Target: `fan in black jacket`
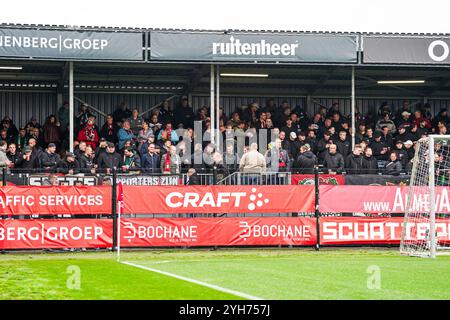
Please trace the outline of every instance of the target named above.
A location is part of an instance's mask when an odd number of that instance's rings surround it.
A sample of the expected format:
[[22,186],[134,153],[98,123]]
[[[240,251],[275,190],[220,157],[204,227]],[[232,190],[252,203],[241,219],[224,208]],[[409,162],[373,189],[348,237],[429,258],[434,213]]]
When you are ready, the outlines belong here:
[[378,172],[378,164],[377,160],[372,154],[372,149],[368,146],[365,150],[363,160],[363,174],[377,174]]
[[337,153],[337,148],[335,144],[329,145],[329,149],[325,156],[323,164],[326,169],[328,169],[329,173],[340,173],[344,170],[345,164],[343,156],[339,153]]
[[397,153],[395,152],[391,152],[389,156],[390,160],[386,165],[385,170],[385,174],[392,175],[399,175],[401,172],[402,171],[402,167],[401,163],[398,159]]
[[373,155],[377,160],[388,160],[388,156],[389,148],[385,141],[382,140],[380,132],[375,132],[374,135],[374,139],[370,144],[370,148],[372,149]]
[[322,163],[328,150],[329,146],[329,145],[333,144],[333,141],[331,139],[331,135],[329,131],[327,131],[324,133],[324,137],[318,141],[317,146],[317,150],[319,161]]
[[309,144],[306,144],[300,147],[300,153],[298,156],[294,165],[295,171],[299,172],[300,173],[307,174],[305,173],[312,174],[314,171],[314,167],[317,163],[317,158],[313,152],[311,152],[311,148]]
[[58,167],[58,172],[60,172],[66,174],[75,174],[79,173],[80,169],[80,165],[74,154],[70,152],[67,152],[65,158],[61,161],[59,162]]
[[356,144],[352,153],[346,157],[345,168],[347,173],[350,174],[363,174],[363,157],[361,156],[362,150],[361,146],[358,143],[357,146]]
[[191,106],[189,106],[187,97],[183,97],[181,101],[181,105],[177,108],[175,109],[174,114],[174,118],[176,125],[182,124],[185,129],[193,127],[195,115]]
[[19,158],[18,159],[15,165],[15,168],[19,168],[23,170],[25,172],[27,168],[30,172],[34,169],[40,168],[39,167],[39,163],[38,158],[36,153],[32,154],[32,148],[28,146],[24,147],[24,151],[23,155]]
[[122,165],[122,159],[120,155],[115,151],[115,147],[113,143],[109,142],[108,144],[107,151],[106,153],[102,153],[99,157],[97,162],[98,164],[98,168],[103,169],[111,169],[115,168],[119,169]]
[[99,138],[103,138],[107,141],[114,143],[118,143],[118,132],[120,128],[114,120],[112,115],[108,115],[106,121],[102,127],[99,133]]
[[351,143],[347,138],[347,132],[343,130],[339,132],[339,138],[335,143],[337,147],[337,151],[342,154],[345,159],[350,152],[351,150]]
[[193,168],[189,168],[187,174],[187,179],[185,185],[200,185],[201,183],[200,178],[197,173],[195,169]]

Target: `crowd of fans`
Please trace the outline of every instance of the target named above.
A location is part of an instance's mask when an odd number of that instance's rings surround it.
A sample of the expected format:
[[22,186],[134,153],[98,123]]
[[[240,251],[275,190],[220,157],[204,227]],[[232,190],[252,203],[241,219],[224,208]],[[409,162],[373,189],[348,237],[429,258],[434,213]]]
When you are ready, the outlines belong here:
[[[239,107],[227,116],[221,107],[219,112],[220,130],[222,137],[222,149],[218,149],[211,142],[209,109],[201,106],[196,113],[183,96],[179,105],[172,109],[170,101],[165,101],[146,118],[141,117],[139,108],[130,109],[126,103],[120,104],[113,114],[108,115],[104,124],[99,124],[96,117],[85,103],[80,106],[75,121],[75,130],[74,152],[69,152],[69,106],[67,102],[58,109],[57,115],[49,115],[42,126],[34,117],[19,130],[11,117],[5,116],[0,124],[0,166],[16,169],[33,171],[38,169],[72,174],[117,168],[125,172],[146,172],[164,174],[177,174],[193,168],[198,172],[209,172],[215,170],[224,176],[236,171],[252,173],[279,172],[309,173],[315,165],[319,165],[325,173],[382,174],[397,175],[410,172],[414,155],[414,146],[417,140],[430,134],[447,134],[449,119],[446,108],[435,115],[431,114],[429,105],[416,105],[413,109],[407,100],[397,111],[386,103],[366,114],[356,111],[355,145],[352,150],[350,115],[344,115],[337,102],[328,107],[321,106],[316,114],[309,114],[300,106],[292,106],[285,100],[279,106],[270,98],[263,107],[255,103]],[[203,132],[194,132],[194,121],[202,121]],[[254,141],[263,131],[268,141]],[[200,133],[203,137],[198,144],[195,139]],[[185,129],[181,135],[177,133],[180,128]]]

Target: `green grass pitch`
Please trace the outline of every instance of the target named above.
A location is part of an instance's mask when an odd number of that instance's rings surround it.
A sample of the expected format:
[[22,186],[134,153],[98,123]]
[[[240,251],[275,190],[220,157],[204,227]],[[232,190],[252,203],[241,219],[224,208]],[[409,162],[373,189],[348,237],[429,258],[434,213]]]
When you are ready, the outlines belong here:
[[[344,249],[328,248],[317,252],[310,249],[265,249],[175,250],[122,252],[122,260],[224,288],[264,299],[450,299],[450,256],[442,256],[434,260],[400,256],[397,249]],[[243,299],[238,296],[161,274],[116,262],[114,253],[103,252],[79,253],[4,254],[0,256],[0,299],[189,299]],[[79,289],[67,284],[73,275],[70,271],[73,266],[79,271]]]

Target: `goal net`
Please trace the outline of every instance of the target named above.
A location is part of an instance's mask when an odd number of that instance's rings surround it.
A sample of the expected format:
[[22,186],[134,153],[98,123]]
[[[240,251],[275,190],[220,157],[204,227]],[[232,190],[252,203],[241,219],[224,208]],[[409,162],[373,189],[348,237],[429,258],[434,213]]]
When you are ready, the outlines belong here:
[[434,258],[438,254],[450,254],[449,229],[450,207],[448,193],[450,185],[450,135],[430,135],[429,137],[420,139],[415,146],[415,155],[413,159],[413,167],[406,202],[406,209],[404,217],[401,240],[400,253],[405,255]]

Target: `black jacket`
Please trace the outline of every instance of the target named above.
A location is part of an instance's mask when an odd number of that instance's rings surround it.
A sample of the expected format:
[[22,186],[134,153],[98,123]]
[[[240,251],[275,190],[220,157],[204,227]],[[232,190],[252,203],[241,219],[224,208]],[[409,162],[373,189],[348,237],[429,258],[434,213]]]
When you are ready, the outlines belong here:
[[297,158],[294,164],[294,166],[295,170],[299,173],[307,173],[312,174],[314,171],[314,167],[317,163],[317,158],[313,152],[309,151],[305,151],[304,153],[300,153]]
[[386,164],[385,170],[385,174],[392,175],[398,175],[401,173],[402,167],[401,162],[397,160],[393,162],[391,162],[391,161]]
[[414,141],[417,140],[416,135],[411,133],[411,132],[406,131],[406,132],[402,134],[398,134],[396,137],[396,140],[403,140],[401,141],[406,142],[408,140]]
[[76,159],[72,162],[67,161],[67,159],[63,159],[65,160],[60,161],[58,165],[58,172],[60,172],[66,174],[70,171],[68,170],[73,170],[73,174],[75,174],[79,173],[80,169],[80,165],[77,159]]
[[401,162],[402,168],[406,168],[406,166],[409,160],[409,157],[407,151],[404,149],[403,148],[401,149],[394,148],[394,150],[397,154],[398,160]]
[[94,159],[86,156],[85,154],[82,154],[79,160],[79,162],[80,168],[82,172],[90,172],[90,170],[94,168]]
[[195,116],[193,110],[190,106],[186,107],[179,106],[175,111],[174,114],[174,123],[175,121],[174,129],[176,129],[178,124],[182,123],[184,128],[186,129],[190,127],[191,128],[193,128],[194,122],[194,118]]
[[343,157],[340,153],[330,154],[330,152],[327,152],[325,156],[323,164],[325,168],[330,169],[333,171],[340,172],[344,169],[345,165],[345,162]]
[[356,155],[352,153],[346,157],[345,169],[348,174],[362,174],[364,173],[363,164],[363,156],[359,155]]
[[323,138],[319,140],[317,144],[317,148],[318,158],[322,163],[328,150],[326,147],[327,144],[331,144],[332,142],[331,138],[327,141]]
[[15,165],[16,165],[19,159],[22,158],[22,154],[20,152],[16,151],[16,153],[14,155],[7,152],[6,155],[9,160]]
[[116,109],[113,114],[113,118],[114,122],[118,123],[124,121],[122,120],[126,119],[130,118],[132,114],[131,110],[130,110],[127,108],[124,110],[120,107]]
[[298,140],[293,140],[295,141],[290,140],[290,144],[288,152],[289,156],[295,159],[298,156],[300,147],[306,143]]
[[112,125],[111,131],[109,128],[108,124],[105,123],[102,127],[99,133],[99,137],[101,138],[105,138],[107,142],[108,141],[116,144],[118,141],[118,137],[117,135],[120,128],[115,122]]
[[414,159],[415,154],[415,150],[414,147],[410,147],[409,149],[407,148],[405,148],[405,150],[408,156],[408,158],[410,161],[413,157]]
[[56,169],[58,165],[58,164],[61,160],[60,156],[58,154],[54,153],[50,153],[46,151],[44,151],[41,155],[40,163],[43,168],[48,169]]
[[200,178],[197,173],[194,173],[193,175],[188,178],[190,179],[186,181],[186,185],[190,185],[189,186],[193,185],[197,185],[201,184],[200,182]]
[[370,148],[372,149],[373,155],[377,160],[388,160],[388,151],[382,155],[381,152],[383,148],[388,148],[388,146],[385,141],[381,140],[378,142],[374,140],[370,143]]
[[116,152],[112,153],[107,152],[101,154],[98,159],[98,168],[103,169],[109,168],[111,169],[115,167],[119,169],[122,165],[122,159],[120,155]]
[[39,168],[39,163],[38,158],[36,154],[31,153],[30,159],[29,161],[24,159],[23,160],[23,155],[18,159],[15,165],[15,168],[26,169],[35,169]]
[[363,159],[363,174],[377,174],[378,172],[378,163],[376,158],[372,156],[370,157],[364,156]]
[[351,142],[348,140],[341,141],[339,138],[335,143],[337,147],[337,152],[338,152],[344,156],[342,157],[347,157],[347,156],[351,151]]
[[145,172],[158,173],[160,172],[160,157],[159,155],[155,153],[152,155],[148,152],[142,156],[141,167]]

